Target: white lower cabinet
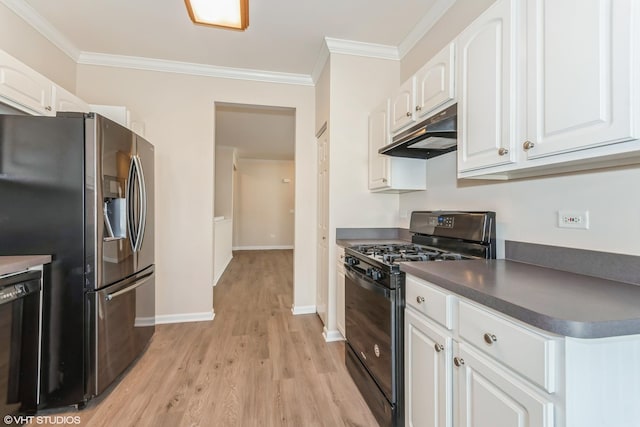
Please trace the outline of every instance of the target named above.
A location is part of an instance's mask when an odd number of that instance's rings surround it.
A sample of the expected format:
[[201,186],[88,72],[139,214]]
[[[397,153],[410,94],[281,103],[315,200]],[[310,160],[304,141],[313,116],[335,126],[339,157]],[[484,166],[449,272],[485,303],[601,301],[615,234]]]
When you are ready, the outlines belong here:
[[464,343],[460,343],[454,359],[457,394],[455,413],[457,426],[472,427],[549,427],[554,426],[554,407],[553,403],[511,374],[498,364],[486,359],[475,353]]
[[407,374],[405,378],[405,422],[407,426],[412,427],[424,426],[431,427],[451,427],[452,395],[452,379],[451,368],[452,338],[445,333],[441,332],[421,314],[416,313],[411,309],[406,309],[405,314],[405,370]]
[[[405,351],[405,419],[408,427],[563,427],[563,423],[557,421],[555,409],[560,398],[557,393],[549,393],[544,387],[555,389],[555,381],[560,372],[558,360],[562,342],[559,337],[544,335],[521,324],[517,324],[500,315],[413,276],[407,275],[407,307],[405,311],[404,347]],[[442,323],[441,319],[452,319]]]

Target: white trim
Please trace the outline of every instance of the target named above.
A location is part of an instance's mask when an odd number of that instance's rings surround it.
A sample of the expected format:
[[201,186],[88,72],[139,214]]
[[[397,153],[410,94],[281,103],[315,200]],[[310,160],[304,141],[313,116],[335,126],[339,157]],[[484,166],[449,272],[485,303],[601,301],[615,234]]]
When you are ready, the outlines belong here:
[[288,73],[235,68],[176,61],[131,56],[107,54],[82,51],[79,56],[78,64],[92,65],[173,73],[232,79],[310,86],[314,85],[310,75]]
[[294,245],[274,245],[272,246],[236,246],[232,247],[232,250],[236,251],[249,250],[285,250],[294,249]]
[[11,10],[28,24],[72,59],[77,62],[80,55],[80,50],[67,38],[49,22],[44,18],[30,5],[26,1],[20,0],[0,0],[5,6]]
[[400,58],[398,48],[393,46],[361,42],[325,37],[325,41],[328,51],[332,53],[360,56],[383,59],[394,60],[399,60]]
[[303,306],[298,306],[292,305],[292,306],[291,310],[293,315],[316,314],[316,307],[315,305]]
[[330,53],[327,46],[326,41],[322,45],[320,52],[313,70],[311,76],[314,86],[318,81],[330,56]]
[[209,312],[191,313],[174,314],[164,315],[157,315],[155,319],[157,324],[186,323],[187,322],[212,321],[215,317],[215,313],[213,309]]
[[330,331],[324,326],[322,334],[325,340],[325,342],[329,342],[344,341],[345,339],[339,330],[332,330]]
[[233,258],[233,257],[232,253],[225,262],[224,265],[224,266],[216,277],[215,277],[213,286],[216,286],[218,282],[222,276],[229,264]]
[[431,7],[427,13],[409,33],[398,47],[399,58],[402,59],[426,34],[456,1],[457,0],[437,0],[435,4]]

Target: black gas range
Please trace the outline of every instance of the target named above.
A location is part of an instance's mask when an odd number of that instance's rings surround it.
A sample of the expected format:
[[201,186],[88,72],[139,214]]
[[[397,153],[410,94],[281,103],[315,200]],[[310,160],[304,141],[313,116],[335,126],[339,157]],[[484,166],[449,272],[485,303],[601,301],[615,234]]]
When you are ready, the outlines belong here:
[[412,213],[410,224],[413,241],[352,246],[345,249],[345,311],[347,344],[345,348],[345,359],[348,370],[381,426],[399,427],[404,425],[403,337],[404,331],[404,291],[405,275],[400,270],[399,262],[414,262],[418,261],[443,262],[477,259],[490,259],[496,257],[495,212],[479,212],[421,211]]

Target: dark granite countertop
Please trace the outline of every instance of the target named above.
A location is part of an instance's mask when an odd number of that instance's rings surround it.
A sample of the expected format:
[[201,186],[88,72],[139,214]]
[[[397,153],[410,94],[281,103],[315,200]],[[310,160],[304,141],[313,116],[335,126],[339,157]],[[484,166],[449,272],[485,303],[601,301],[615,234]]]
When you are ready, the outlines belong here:
[[26,270],[26,269],[51,262],[51,256],[47,255],[34,255],[32,256],[0,256],[0,275],[11,274]]
[[419,262],[401,263],[401,270],[540,329],[565,336],[580,338],[596,338],[640,334],[640,286],[506,260],[472,260],[468,261]]

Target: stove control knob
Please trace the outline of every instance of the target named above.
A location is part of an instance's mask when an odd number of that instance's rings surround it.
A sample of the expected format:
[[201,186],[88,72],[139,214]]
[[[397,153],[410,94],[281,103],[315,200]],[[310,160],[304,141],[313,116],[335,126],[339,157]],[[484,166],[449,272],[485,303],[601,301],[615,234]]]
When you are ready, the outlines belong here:
[[371,274],[370,276],[372,279],[377,281],[381,279],[382,277],[383,276],[381,271],[376,269],[371,269]]
[[359,262],[359,260],[351,256],[345,256],[344,261],[345,259],[345,263],[351,266],[357,265]]

